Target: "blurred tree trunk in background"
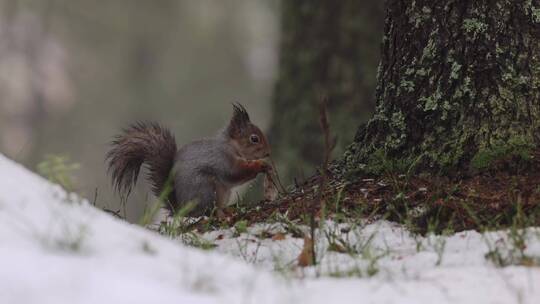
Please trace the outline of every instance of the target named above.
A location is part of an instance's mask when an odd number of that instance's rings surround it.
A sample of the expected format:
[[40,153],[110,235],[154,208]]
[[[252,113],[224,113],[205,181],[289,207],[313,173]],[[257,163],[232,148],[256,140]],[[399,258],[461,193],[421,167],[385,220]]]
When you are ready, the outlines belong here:
[[359,129],[354,142],[345,154],[345,159],[349,172],[359,170],[382,155],[390,159],[408,160],[411,165],[415,161],[420,169],[436,172],[443,172],[485,165],[496,153],[513,153],[537,147],[540,141],[540,1],[511,1],[507,0],[489,1],[404,1],[390,0],[388,4],[376,96],[376,113],[366,126]]
[[379,55],[384,16],[382,1],[328,0],[305,0],[303,1],[283,1],[281,5],[281,34],[279,71],[272,108],[273,116],[270,131],[270,139],[280,173],[286,177],[299,176],[300,171],[307,173],[321,163],[323,155],[323,138],[319,125],[318,108],[317,104],[322,94],[328,97],[332,133],[338,135],[338,144],[334,155],[340,155],[352,140],[358,124],[371,116],[373,109],[372,98],[375,88],[375,78]]

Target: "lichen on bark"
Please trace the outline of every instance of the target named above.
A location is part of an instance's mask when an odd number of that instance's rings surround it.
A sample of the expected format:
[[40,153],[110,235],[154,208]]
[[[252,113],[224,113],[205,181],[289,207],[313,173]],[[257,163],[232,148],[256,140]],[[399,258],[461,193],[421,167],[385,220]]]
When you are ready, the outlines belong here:
[[405,1],[389,0],[388,6],[376,94],[376,112],[372,119],[357,132],[354,143],[348,147],[342,162],[350,173],[361,171],[375,151],[383,151],[388,157],[396,159],[420,159],[417,164],[419,169],[435,172],[460,170],[469,168],[474,157],[490,150],[518,143],[523,146],[536,147],[540,142],[540,27],[537,16],[540,5],[539,0],[453,1]]

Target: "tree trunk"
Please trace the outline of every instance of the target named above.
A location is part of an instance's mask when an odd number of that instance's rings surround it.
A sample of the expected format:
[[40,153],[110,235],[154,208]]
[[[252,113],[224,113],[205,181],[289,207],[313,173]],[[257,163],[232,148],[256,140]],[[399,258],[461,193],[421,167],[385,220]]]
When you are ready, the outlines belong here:
[[349,173],[361,171],[383,157],[394,160],[399,159],[412,166],[433,172],[452,172],[456,170],[484,166],[494,154],[511,153],[537,147],[540,142],[540,0],[490,0],[475,1],[461,0],[448,1],[408,0],[390,0],[388,4],[376,95],[376,113],[368,123],[357,131],[354,142],[345,153],[344,162]]
[[384,17],[384,10],[380,1],[330,0],[305,0],[303,1],[283,1],[281,5],[282,14],[279,74],[273,104],[273,116],[270,133],[270,139],[281,174],[287,177],[298,176],[300,171],[309,174],[308,170],[320,165],[324,154],[322,134],[319,124],[318,100],[324,95],[328,97],[332,133],[339,135],[335,154],[340,156],[352,140],[358,123],[367,120],[372,114],[372,99],[375,89],[375,77]]

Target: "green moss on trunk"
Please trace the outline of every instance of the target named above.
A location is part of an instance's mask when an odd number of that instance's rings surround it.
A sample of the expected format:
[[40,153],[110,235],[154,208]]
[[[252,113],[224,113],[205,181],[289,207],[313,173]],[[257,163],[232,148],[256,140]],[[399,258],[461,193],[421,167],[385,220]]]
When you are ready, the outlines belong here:
[[388,157],[396,159],[421,159],[417,163],[421,169],[436,172],[470,168],[471,160],[477,161],[492,151],[514,151],[516,143],[532,148],[540,144],[540,24],[537,16],[540,5],[539,0],[447,1],[405,1],[391,0],[388,4],[376,96],[376,112],[373,118],[357,132],[354,143],[345,152],[344,163],[349,173],[363,170],[374,152],[382,150]]

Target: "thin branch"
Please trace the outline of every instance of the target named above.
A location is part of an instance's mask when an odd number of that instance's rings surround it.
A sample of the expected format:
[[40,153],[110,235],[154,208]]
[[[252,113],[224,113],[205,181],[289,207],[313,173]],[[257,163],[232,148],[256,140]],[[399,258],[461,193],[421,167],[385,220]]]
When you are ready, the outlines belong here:
[[322,211],[325,207],[325,203],[323,197],[327,182],[327,171],[331,153],[335,145],[335,140],[331,139],[330,132],[330,127],[327,114],[328,97],[321,97],[319,104],[319,118],[320,124],[324,137],[324,157],[322,165],[322,170],[319,181],[318,190],[312,202],[315,206],[311,206],[310,221],[310,232],[312,241],[311,245],[313,254],[313,263],[315,266],[317,262],[316,258],[315,243],[315,231],[316,227],[315,222],[315,214],[317,210]]

